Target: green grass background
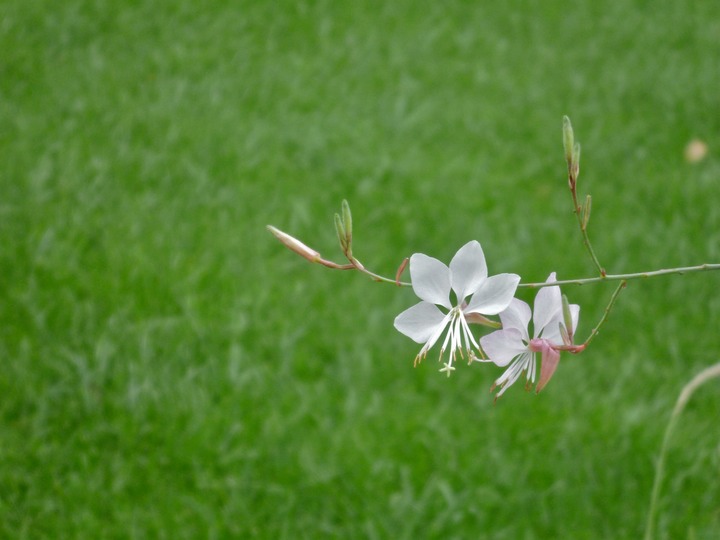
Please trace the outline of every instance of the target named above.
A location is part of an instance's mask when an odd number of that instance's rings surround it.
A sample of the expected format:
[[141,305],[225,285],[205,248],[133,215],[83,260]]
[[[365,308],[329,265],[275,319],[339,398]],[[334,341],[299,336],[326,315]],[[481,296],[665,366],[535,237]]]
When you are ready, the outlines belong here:
[[[580,191],[594,194],[591,232],[599,258],[611,273],[720,261],[720,2],[707,1],[330,2],[6,0],[0,11],[0,538],[637,538],[642,534],[661,436],[678,392],[689,377],[720,358],[718,274],[698,274],[630,284],[593,346],[579,357],[565,357],[550,385],[539,397],[514,386],[495,407],[488,387],[502,371],[491,366],[462,367],[448,380],[432,360],[411,368],[418,346],[392,329],[394,316],[417,301],[411,291],[373,283],[362,276],[314,267],[284,249],[263,228],[270,222],[339,261],[331,216],[347,197],[355,215],[355,253],[368,267],[391,276],[404,256],[421,251],[446,261],[471,238],[481,241],[492,273],[517,272],[527,281],[594,275],[569,208],[561,141],[561,115],[570,115],[583,148]],[[694,396],[671,446],[658,526],[659,538],[717,538],[720,534],[720,396],[715,383]],[[584,337],[602,314],[611,285],[566,289],[582,309],[579,337]],[[693,166],[683,159],[683,147],[696,136],[709,144],[709,158]]]

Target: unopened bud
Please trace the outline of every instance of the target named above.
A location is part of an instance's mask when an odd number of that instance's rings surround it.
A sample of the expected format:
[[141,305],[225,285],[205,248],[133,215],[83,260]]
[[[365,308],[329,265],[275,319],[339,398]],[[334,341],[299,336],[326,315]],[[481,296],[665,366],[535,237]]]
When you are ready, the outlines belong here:
[[582,221],[583,229],[586,228],[590,218],[591,208],[591,203],[592,199],[590,193],[586,197],[585,203],[583,207],[582,214]]
[[565,326],[561,323],[557,323],[559,324],[559,328],[562,340],[564,345],[571,345],[571,339],[567,331]]
[[345,233],[348,240],[348,244],[351,245],[352,239],[352,217],[348,201],[343,199],[342,204],[342,217]]
[[266,228],[281,242],[288,248],[311,262],[316,262],[320,257],[320,253],[309,247],[299,240],[276,228],[268,224]]
[[576,181],[579,175],[581,148],[579,143],[576,143],[573,149],[571,165],[571,175]]
[[478,313],[469,313],[465,315],[466,322],[470,324],[477,324],[489,327],[498,329],[502,327],[501,323],[497,321],[494,321]]
[[343,221],[339,214],[336,213],[334,216],[334,220],[337,236],[341,247],[343,252],[347,252],[348,246],[347,237]]
[[563,142],[566,162],[569,164],[571,163],[573,158],[574,140],[574,134],[571,122],[568,116],[563,116]]

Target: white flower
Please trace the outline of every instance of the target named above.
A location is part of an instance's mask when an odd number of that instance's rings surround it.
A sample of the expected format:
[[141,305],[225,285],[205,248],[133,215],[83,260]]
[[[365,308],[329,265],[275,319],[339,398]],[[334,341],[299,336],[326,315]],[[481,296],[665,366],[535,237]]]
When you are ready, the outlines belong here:
[[[533,315],[533,339],[529,338],[528,327],[531,316],[530,306],[521,300],[513,299],[507,309],[499,314],[503,328],[481,338],[480,343],[490,361],[501,367],[511,364],[499,379],[495,381],[493,388],[500,386],[496,399],[500,397],[524,372],[528,386],[534,383],[536,375],[536,353],[541,352],[541,371],[537,389],[537,393],[545,386],[555,371],[560,357],[560,352],[555,348],[570,344],[563,342],[560,326],[564,324],[561,294],[559,286],[543,287],[536,296]],[[573,335],[579,319],[579,305],[569,305],[572,323],[572,328],[567,330],[569,335]],[[547,283],[557,281],[554,271],[547,279]]]
[[[453,258],[449,267],[438,260],[422,254],[414,254],[410,259],[410,271],[413,290],[422,301],[398,315],[394,322],[395,328],[418,343],[425,343],[415,359],[416,363],[422,360],[448,327],[448,331],[441,348],[440,360],[446,348],[450,346],[450,359],[441,370],[449,374],[454,368],[452,364],[458,353],[463,357],[463,344],[470,360],[473,356],[471,345],[478,349],[478,345],[470,330],[466,319],[483,321],[482,315],[495,315],[507,308],[516,290],[520,277],[514,274],[504,274],[488,277],[485,259],[481,246],[477,241],[471,241],[462,247]],[[451,303],[450,290],[455,292],[456,306]],[[443,313],[436,305],[444,307],[449,312]]]

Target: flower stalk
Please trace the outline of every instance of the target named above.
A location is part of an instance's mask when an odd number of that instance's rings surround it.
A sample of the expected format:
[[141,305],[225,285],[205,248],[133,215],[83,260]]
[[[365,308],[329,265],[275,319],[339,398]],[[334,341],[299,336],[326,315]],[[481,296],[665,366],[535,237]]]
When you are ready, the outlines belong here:
[[[666,275],[677,274],[681,275],[689,273],[720,270],[720,264],[712,263],[686,267],[681,267],[634,273],[620,274],[607,274],[604,276],[589,278],[560,280],[555,283],[558,285],[581,285],[604,282],[619,281],[627,281],[652,278]],[[549,284],[542,282],[532,282],[530,283],[519,283],[518,288],[540,288],[549,286]]]
[[352,217],[348,201],[342,200],[342,216],[336,212],[334,216],[334,222],[339,244],[344,255],[348,259],[348,263],[342,264],[323,258],[318,251],[308,246],[298,239],[271,225],[265,227],[286,247],[312,263],[316,263],[331,269],[340,270],[356,270],[368,276],[376,282],[390,283],[399,286],[412,286],[409,282],[399,281],[404,265],[399,269],[396,279],[388,278],[368,270],[352,253]]
[[582,237],[584,245],[597,269],[602,277],[606,276],[606,271],[600,263],[590,241],[587,231],[587,226],[590,218],[591,200],[589,194],[586,198],[584,206],[581,206],[578,200],[577,185],[579,174],[581,148],[579,144],[574,141],[574,134],[570,120],[567,116],[563,116],[563,141],[567,166],[568,183],[572,198],[574,213],[575,213]]
[[586,340],[582,345],[582,350],[584,350],[599,332],[600,329],[607,319],[621,291],[625,288],[627,284],[627,280],[622,280],[616,289],[611,297],[609,302],[604,311],[603,315],[597,325],[594,327],[589,336]]

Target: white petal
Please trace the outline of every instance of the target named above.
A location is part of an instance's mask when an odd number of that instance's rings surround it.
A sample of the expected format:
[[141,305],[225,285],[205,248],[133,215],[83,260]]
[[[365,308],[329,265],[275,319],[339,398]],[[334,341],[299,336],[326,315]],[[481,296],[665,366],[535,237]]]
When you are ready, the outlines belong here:
[[[557,319],[562,320],[562,301],[560,288],[556,286],[541,288],[535,299],[533,316],[534,330],[534,337],[539,337],[543,330],[552,322],[552,326],[556,326],[556,322],[552,319]],[[548,283],[556,281],[555,273],[553,271],[545,282]],[[550,333],[555,329],[549,328]]]
[[528,326],[532,315],[531,310],[528,304],[514,297],[507,308],[499,314],[500,319],[504,329],[514,329],[518,330],[526,341],[529,341]]
[[573,328],[572,327],[573,334],[577,329],[579,318],[580,306],[576,304],[570,304],[570,309]]
[[420,299],[433,304],[441,305],[449,309],[452,307],[449,301],[450,285],[450,272],[447,266],[437,259],[419,253],[411,256],[410,261],[410,270],[412,286],[415,293]]
[[498,274],[489,278],[484,281],[472,297],[471,301],[464,311],[467,313],[479,313],[485,315],[495,315],[506,309],[509,305],[514,295],[521,277],[515,274]]
[[[555,345],[563,345],[562,335],[559,329],[560,324],[565,325],[564,317],[561,309],[549,322],[543,330],[540,336]],[[572,333],[574,334],[577,327],[579,316],[579,305],[571,304],[570,307],[572,326],[573,324]]]
[[450,275],[451,285],[457,296],[458,304],[461,304],[466,297],[473,294],[480,286],[487,277],[487,267],[483,251],[479,242],[475,241],[471,241],[461,247],[455,255],[450,263]]
[[441,331],[446,323],[446,316],[433,304],[426,302],[421,302],[404,311],[395,318],[394,323],[395,328],[400,332],[409,337],[418,343],[426,343],[436,332]]
[[562,315],[562,311],[559,311],[551,320],[547,322],[545,326],[539,334],[534,337],[542,338],[556,345],[563,345],[562,336],[560,329],[560,324],[564,325],[564,319]]
[[[434,346],[444,331],[449,322],[451,322],[452,318],[452,313],[448,313],[441,322],[436,326],[435,330],[421,350],[421,355],[425,353]],[[448,331],[448,337],[451,333],[452,327],[450,324],[450,328]],[[441,350],[444,350],[445,346],[444,344]],[[447,336],[446,339],[447,342]]]
[[528,351],[527,347],[523,342],[522,336],[520,332],[514,329],[503,329],[491,333],[479,339],[481,347],[491,361],[501,367],[505,366],[514,358],[520,354]]

